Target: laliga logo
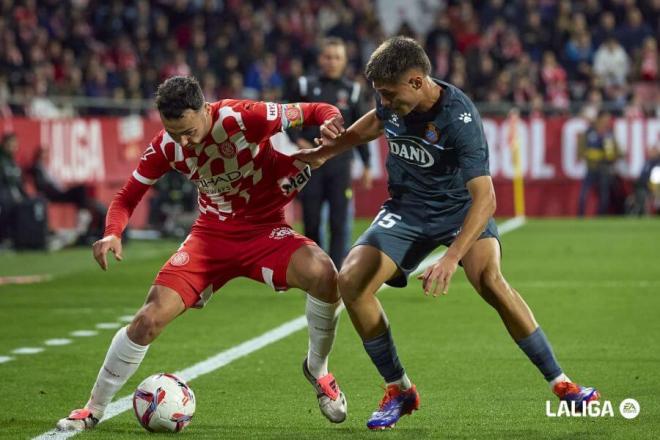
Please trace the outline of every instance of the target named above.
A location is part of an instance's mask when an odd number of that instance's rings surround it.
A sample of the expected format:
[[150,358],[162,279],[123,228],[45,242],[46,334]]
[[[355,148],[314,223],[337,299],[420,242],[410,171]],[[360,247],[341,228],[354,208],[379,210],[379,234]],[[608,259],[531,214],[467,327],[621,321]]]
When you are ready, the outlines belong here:
[[[546,401],[546,417],[614,417],[614,411],[611,401],[606,400],[604,401],[592,401],[580,406],[574,401],[569,402],[565,401],[560,401],[556,412],[553,412],[551,401]],[[619,406],[619,411],[622,416],[627,419],[634,419],[639,415],[640,409],[640,404],[634,399],[628,398],[623,400]]]

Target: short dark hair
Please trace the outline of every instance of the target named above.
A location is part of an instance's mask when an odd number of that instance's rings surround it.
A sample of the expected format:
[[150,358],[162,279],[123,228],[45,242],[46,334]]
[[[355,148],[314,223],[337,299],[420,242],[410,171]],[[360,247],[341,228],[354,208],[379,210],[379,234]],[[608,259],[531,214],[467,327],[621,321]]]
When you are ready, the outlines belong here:
[[182,117],[185,110],[190,109],[197,111],[201,109],[205,101],[201,88],[197,80],[191,76],[174,76],[167,79],[159,85],[155,97],[156,105],[160,113],[167,119],[178,119]]
[[338,37],[327,37],[322,40],[320,45],[321,49],[322,50],[329,46],[340,46],[345,47],[345,43],[344,40]]
[[366,66],[365,75],[369,81],[376,81],[386,83],[396,83],[407,70],[414,68],[420,69],[425,75],[429,75],[431,71],[431,64],[429,58],[420,44],[412,38],[401,36],[396,36],[390,38],[381,44],[372,54]]

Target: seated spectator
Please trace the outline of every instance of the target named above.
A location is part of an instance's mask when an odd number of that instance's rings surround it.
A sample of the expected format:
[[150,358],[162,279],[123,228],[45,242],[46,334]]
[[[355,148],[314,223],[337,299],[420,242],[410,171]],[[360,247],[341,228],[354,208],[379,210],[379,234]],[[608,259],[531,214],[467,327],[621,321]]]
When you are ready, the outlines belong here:
[[104,230],[106,210],[105,206],[90,196],[91,189],[87,186],[82,184],[75,185],[65,189],[55,182],[47,170],[45,163],[47,159],[48,150],[42,147],[37,150],[32,163],[27,171],[33,180],[37,192],[50,203],[72,203],[77,209],[77,221],[75,229],[75,238],[79,244],[90,244],[102,236]]
[[152,228],[156,229],[166,236],[184,237],[196,218],[196,190],[193,184],[180,173],[171,172],[164,175],[152,188],[153,194],[149,201],[149,207],[148,222]]
[[628,203],[627,213],[635,215],[642,215],[655,212],[660,214],[660,183],[660,142],[654,148],[650,150],[647,158],[635,183],[634,192]]
[[545,91],[546,100],[554,107],[558,109],[567,109],[569,102],[567,83],[567,75],[565,70],[559,65],[553,52],[548,51],[544,54],[543,63],[541,70],[541,77]]
[[627,75],[629,71],[629,60],[628,56],[623,48],[614,37],[610,36],[605,41],[597,50],[594,57],[594,72],[597,76],[601,85],[605,87],[619,86],[625,84]]
[[659,69],[660,71],[658,53],[657,40],[652,37],[647,37],[638,56],[636,58],[636,67],[637,77],[642,81],[656,83],[656,86],[659,78]]
[[245,86],[248,91],[250,99],[259,99],[260,94],[266,89],[281,89],[285,83],[277,70],[276,58],[273,54],[267,53],[263,58],[254,62],[247,73],[245,81]]
[[632,8],[628,11],[625,24],[619,27],[616,32],[618,39],[624,48],[628,53],[633,54],[636,49],[642,46],[643,42],[648,36],[652,36],[652,32],[649,26],[643,22],[643,18],[639,9],[635,8]]

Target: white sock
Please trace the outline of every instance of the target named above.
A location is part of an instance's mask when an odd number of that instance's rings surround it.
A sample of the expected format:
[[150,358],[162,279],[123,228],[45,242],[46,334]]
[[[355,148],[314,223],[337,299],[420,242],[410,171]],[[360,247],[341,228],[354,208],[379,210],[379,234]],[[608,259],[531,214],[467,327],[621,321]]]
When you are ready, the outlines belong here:
[[550,388],[553,389],[556,384],[562,382],[571,382],[570,378],[563,373],[562,373],[554,379],[550,381],[549,382]]
[[149,346],[138,345],[130,340],[127,334],[127,327],[123,327],[117,332],[112,341],[107,353],[103,364],[99,372],[91,394],[90,398],[85,407],[93,412],[94,416],[100,418],[103,414],[106,407],[119,390],[135,372],[139,366],[145,355]]
[[402,377],[398,380],[390,383],[387,383],[387,385],[394,384],[398,385],[401,390],[406,390],[412,387],[412,383],[408,377],[406,373],[404,373]]
[[309,348],[307,358],[308,367],[310,372],[314,377],[319,378],[328,374],[328,357],[333,345],[336,333],[337,324],[339,317],[336,312],[341,303],[341,299],[335,303],[326,303],[308,294],[307,293],[306,310],[306,316],[308,324],[309,342]]

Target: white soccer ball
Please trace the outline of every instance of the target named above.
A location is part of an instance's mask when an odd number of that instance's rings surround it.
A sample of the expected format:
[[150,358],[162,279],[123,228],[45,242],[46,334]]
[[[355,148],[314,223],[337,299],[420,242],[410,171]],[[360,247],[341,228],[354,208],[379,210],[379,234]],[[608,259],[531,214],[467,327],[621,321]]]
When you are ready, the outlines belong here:
[[182,379],[172,374],[162,373],[147,377],[137,388],[133,397],[133,406],[136,417],[142,426],[150,432],[180,432],[189,424],[194,414],[196,406],[194,393]]

